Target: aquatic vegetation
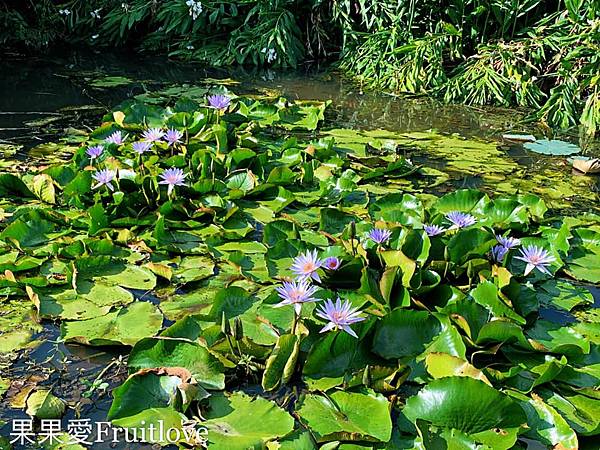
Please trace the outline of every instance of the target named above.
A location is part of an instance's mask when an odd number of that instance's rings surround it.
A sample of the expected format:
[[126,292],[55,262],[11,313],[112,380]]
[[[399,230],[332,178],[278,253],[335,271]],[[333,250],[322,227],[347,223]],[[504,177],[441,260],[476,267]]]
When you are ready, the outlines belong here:
[[318,282],[321,281],[317,271],[322,267],[323,261],[319,259],[317,251],[313,250],[314,251],[307,251],[293,259],[293,263],[291,267],[291,271],[302,280],[307,280],[312,279]]
[[451,211],[446,214],[445,218],[452,224],[449,229],[458,229],[468,227],[476,223],[476,218],[470,214],[466,213],[463,213],[459,211]]
[[526,262],[526,266],[524,275],[528,275],[532,270],[536,269],[545,274],[551,275],[551,272],[546,268],[551,264],[557,260],[543,248],[531,245],[523,248],[520,255],[514,258]]
[[331,300],[326,300],[324,304],[316,311],[316,315],[329,322],[319,331],[321,333],[333,330],[342,330],[354,337],[358,338],[357,334],[352,329],[350,325],[366,320],[365,318],[360,316],[359,308],[352,308],[352,304],[347,300],[342,303],[339,296],[334,304]]
[[114,191],[114,187],[112,183],[116,176],[116,172],[108,169],[105,169],[98,171],[91,176],[97,183],[91,187],[92,189],[96,189],[102,186],[106,186],[109,190]]
[[[597,361],[599,315],[593,313],[594,298],[586,286],[600,283],[600,216],[590,212],[571,217],[552,214],[543,199],[525,191],[492,197],[477,189],[453,189],[442,195],[432,195],[432,169],[415,165],[396,151],[396,137],[385,131],[321,130],[326,103],[232,97],[227,109],[216,114],[207,97],[185,98],[178,94],[150,95],[123,104],[102,118],[102,125],[81,139],[69,162],[0,175],[0,290],[0,351],[13,361],[38,343],[40,322],[60,321],[60,341],[87,346],[118,346],[127,355],[127,376],[110,385],[111,405],[106,417],[116,426],[140,428],[161,419],[182,432],[189,423],[207,428],[210,449],[351,447],[417,448],[435,441],[446,447],[510,448],[534,441],[543,446],[574,448],[600,434]],[[132,149],[150,129],[179,131],[186,138],[171,146],[163,135],[142,158]],[[87,150],[118,133],[120,145],[107,145],[92,168]],[[454,143],[454,151],[460,151],[458,137],[404,137],[425,147],[435,140]],[[546,318],[551,309],[569,314],[569,321],[553,322]],[[35,397],[58,399],[48,383]],[[477,145],[464,140],[465,152]]]
[[312,296],[318,291],[318,288],[309,284],[309,282],[305,279],[301,279],[298,281],[284,282],[282,286],[277,288],[278,295],[284,300],[274,306],[279,307],[289,305],[293,305],[296,313],[299,317],[301,313],[301,308],[303,303],[314,302],[319,301]]
[[375,228],[368,233],[367,237],[374,242],[380,245],[384,244],[388,242],[392,234],[390,230]]
[[164,184],[168,186],[167,194],[170,195],[176,186],[186,186],[185,179],[187,175],[183,171],[182,169],[176,168],[167,169],[160,174],[161,181],[159,181],[159,184]]
[[228,108],[231,102],[230,98],[224,95],[212,95],[208,97],[208,99],[209,105],[214,108],[217,109],[224,111]]
[[153,146],[153,142],[149,141],[137,141],[132,144],[132,150],[141,155],[151,150],[152,146]]
[[[597,48],[599,24],[597,1],[520,1],[445,0],[436,2],[408,0],[371,0],[335,2],[278,0],[274,1],[244,0],[217,3],[197,0],[164,0],[158,3],[136,0],[93,3],[73,0],[57,5],[49,0],[40,0],[33,6],[16,2],[0,10],[0,43],[11,46],[43,49],[58,41],[108,49],[118,45],[219,66],[238,64],[268,67],[296,67],[300,62],[337,58],[342,70],[363,86],[399,93],[427,94],[449,103],[530,107],[530,118],[551,126],[563,128],[581,126],[593,136],[600,127],[600,89],[597,74],[600,70]],[[119,80],[106,80],[105,87]]]

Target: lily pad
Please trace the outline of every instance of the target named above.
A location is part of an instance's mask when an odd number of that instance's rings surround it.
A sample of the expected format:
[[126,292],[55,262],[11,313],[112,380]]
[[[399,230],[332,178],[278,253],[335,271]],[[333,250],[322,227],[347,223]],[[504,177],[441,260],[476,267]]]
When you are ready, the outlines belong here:
[[313,432],[319,443],[334,440],[375,440],[387,443],[391,436],[392,426],[388,401],[383,395],[368,391],[364,393],[357,393],[341,391],[336,391],[327,396],[312,394],[307,394],[301,403],[297,411],[301,419]]
[[141,369],[165,367],[182,367],[190,371],[192,377],[198,384],[207,389],[221,389],[225,388],[223,366],[218,359],[214,356],[204,347],[196,343],[181,339],[170,338],[145,338],[136,343],[131,352],[128,359],[128,364],[130,371],[137,371]]
[[61,417],[65,410],[66,406],[63,401],[52,394],[50,390],[37,390],[28,397],[27,402],[27,408],[26,413],[31,416],[37,417],[39,419],[56,419]]
[[64,340],[95,346],[106,345],[133,345],[143,338],[157,334],[162,325],[163,317],[156,307],[149,303],[143,302],[135,302],[128,306],[100,317],[87,320],[63,322],[61,326],[61,335]]
[[209,400],[209,409],[205,416],[206,420],[201,424],[208,429],[208,441],[210,446],[217,449],[240,450],[246,450],[250,448],[264,448],[267,442],[286,435],[294,429],[294,420],[289,414],[273,403],[260,397],[253,398],[239,391],[230,395],[212,395]]
[[527,142],[524,144],[524,148],[533,152],[548,155],[561,156],[579,153],[581,150],[577,145],[567,142],[559,140],[551,140],[541,139],[534,142]]
[[481,432],[497,428],[504,429],[518,427],[526,423],[527,418],[522,408],[513,400],[482,381],[468,377],[446,377],[431,382],[427,385],[416,395],[407,400],[403,413],[411,420],[423,419],[437,426],[458,429],[468,434]]

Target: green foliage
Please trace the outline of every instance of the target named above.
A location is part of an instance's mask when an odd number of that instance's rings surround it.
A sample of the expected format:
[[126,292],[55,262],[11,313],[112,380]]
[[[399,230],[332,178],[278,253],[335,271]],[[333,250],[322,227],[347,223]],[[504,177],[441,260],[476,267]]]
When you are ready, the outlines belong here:
[[565,128],[580,125],[593,136],[600,126],[599,54],[597,44],[600,39],[599,8],[596,0],[543,1],[539,0],[372,0],[350,1],[238,0],[234,1],[174,0],[151,2],[144,0],[102,0],[95,2],[73,0],[57,5],[49,0],[22,2],[17,7],[0,2],[0,44],[40,48],[59,40],[81,43],[95,47],[134,46],[149,52],[161,52],[180,59],[201,61],[214,65],[242,64],[272,67],[295,67],[305,60],[339,55],[340,68],[365,86],[403,93],[432,95],[445,101],[479,105],[519,106],[532,109],[531,118],[555,127]]
[[[322,134],[326,103],[233,97],[227,110],[207,106],[208,88],[192,99],[174,96],[175,89],[145,94],[102,117],[103,125],[89,133],[69,161],[38,172],[1,177],[0,203],[6,219],[0,223],[0,287],[3,293],[0,352],[7,353],[34,345],[29,309],[36,309],[35,320],[61,320],[61,340],[85,345],[129,347],[128,378],[114,390],[107,418],[116,426],[147,429],[158,424],[183,430],[191,424],[206,427],[210,449],[347,447],[404,448],[513,448],[525,437],[545,446],[578,446],[578,437],[600,435],[598,318],[590,308],[594,299],[583,283],[600,283],[600,216],[589,214],[573,217],[550,216],[543,200],[530,193],[492,197],[478,190],[460,188],[438,198],[430,194],[428,171],[399,156],[388,131],[333,130]],[[299,313],[290,305],[280,305],[282,281],[291,277],[294,258],[310,249],[321,258],[338,257],[339,268],[318,267],[313,301],[302,304]],[[317,308],[340,297],[363,319],[338,329],[329,327]],[[26,405],[40,418],[60,415],[65,405],[43,389]],[[546,250],[553,260],[528,273],[519,252],[531,244]],[[155,138],[147,152],[135,153],[133,144],[149,138],[149,127],[180,132],[177,143]],[[166,169],[180,168],[186,177],[171,190],[159,182]],[[509,235],[522,241],[498,258],[491,249]],[[551,307],[570,315],[565,323],[550,322],[545,315]],[[389,238],[378,243],[368,234],[375,228],[389,230]],[[99,184],[99,170],[114,170],[114,178]],[[103,154],[91,160],[86,149],[102,144]],[[126,136],[121,144],[105,141],[116,130]],[[476,143],[442,140],[458,148],[478,147]],[[460,212],[472,220],[456,225]],[[145,301],[150,290],[157,302]]]

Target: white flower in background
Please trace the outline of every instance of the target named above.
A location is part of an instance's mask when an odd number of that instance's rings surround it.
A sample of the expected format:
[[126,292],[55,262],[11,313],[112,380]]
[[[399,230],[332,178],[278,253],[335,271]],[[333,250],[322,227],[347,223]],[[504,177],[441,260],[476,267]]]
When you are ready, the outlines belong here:
[[195,20],[199,17],[203,10],[202,2],[193,0],[186,0],[186,4],[189,8],[189,15],[192,16],[192,19]]
[[71,13],[72,12],[68,9],[61,9],[58,11],[60,15],[69,16]]
[[277,59],[277,53],[275,49],[273,48],[264,48],[260,51],[263,53],[266,53],[267,62],[270,63],[271,63]]
[[95,10],[90,12],[91,17],[94,19],[99,19],[101,18],[99,13],[101,9],[97,9]]
[[189,45],[185,48],[189,50],[194,50],[195,47],[193,45]]
[[99,34],[94,34],[96,35],[92,35],[91,38],[93,40],[97,39],[99,36]]
[[127,3],[123,2],[122,4],[121,2],[121,6],[127,13],[129,10],[129,5]]

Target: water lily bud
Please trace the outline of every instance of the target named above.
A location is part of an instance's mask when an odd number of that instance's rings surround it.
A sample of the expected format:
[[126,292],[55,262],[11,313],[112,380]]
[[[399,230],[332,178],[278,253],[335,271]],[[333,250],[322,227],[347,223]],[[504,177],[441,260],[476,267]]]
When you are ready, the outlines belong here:
[[372,383],[372,379],[370,371],[370,367],[368,364],[364,369],[362,377],[362,382],[365,386],[370,387]]
[[238,316],[234,319],[233,336],[235,340],[241,340],[243,337],[243,325],[241,320]]
[[229,321],[226,316],[224,311],[222,314],[222,318],[221,329],[222,333],[226,335],[231,336],[231,327]]

